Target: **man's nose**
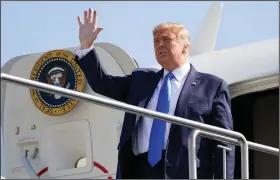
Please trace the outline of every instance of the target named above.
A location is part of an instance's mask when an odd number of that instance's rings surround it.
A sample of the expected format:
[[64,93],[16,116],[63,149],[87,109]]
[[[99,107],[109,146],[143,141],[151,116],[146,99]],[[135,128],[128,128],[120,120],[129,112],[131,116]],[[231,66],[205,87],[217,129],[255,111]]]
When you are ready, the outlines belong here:
[[158,47],[160,48],[164,48],[164,43],[161,41],[159,41]]

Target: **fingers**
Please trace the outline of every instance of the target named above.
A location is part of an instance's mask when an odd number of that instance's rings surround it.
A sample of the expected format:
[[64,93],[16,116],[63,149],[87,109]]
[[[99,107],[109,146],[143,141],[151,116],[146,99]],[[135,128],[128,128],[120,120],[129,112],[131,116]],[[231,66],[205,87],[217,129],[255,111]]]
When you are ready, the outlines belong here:
[[97,14],[96,10],[94,10],[93,19],[93,23],[94,29],[96,29],[97,21]]
[[86,11],[84,11],[84,24],[88,23],[88,12]]
[[[88,23],[92,23],[95,29],[96,29],[97,21],[97,13],[95,10],[94,13],[93,13],[91,8],[90,7],[88,11],[84,11],[84,23],[85,24]],[[81,21],[80,17],[78,17],[78,22],[80,26],[83,25],[83,23]]]
[[82,26],[83,24],[81,21],[81,19],[79,15],[77,18],[79,26]]
[[93,15],[92,10],[90,7],[89,10],[88,19],[89,23],[92,23],[93,19]]

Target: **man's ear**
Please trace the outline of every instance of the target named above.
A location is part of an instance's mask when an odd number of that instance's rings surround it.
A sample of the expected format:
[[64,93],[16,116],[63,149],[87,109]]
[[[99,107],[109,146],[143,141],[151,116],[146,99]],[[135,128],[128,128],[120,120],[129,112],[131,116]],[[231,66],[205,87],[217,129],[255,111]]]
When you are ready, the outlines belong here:
[[188,40],[187,42],[185,41],[183,45],[183,51],[181,52],[186,53],[189,51],[190,46],[190,42]]
[[185,43],[183,44],[183,48],[182,52],[185,53],[188,51],[189,45],[190,44]]
[[189,46],[189,42],[184,39],[181,39],[180,44],[181,42],[182,52],[183,53],[187,53],[188,49],[190,45]]

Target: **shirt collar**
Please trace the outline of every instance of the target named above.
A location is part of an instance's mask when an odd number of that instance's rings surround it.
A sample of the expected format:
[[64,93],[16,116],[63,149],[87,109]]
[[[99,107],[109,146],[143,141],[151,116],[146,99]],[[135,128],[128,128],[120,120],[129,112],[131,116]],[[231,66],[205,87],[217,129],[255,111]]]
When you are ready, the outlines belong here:
[[[187,62],[185,64],[172,71],[172,72],[174,75],[176,80],[180,82],[188,73],[190,69],[190,64],[191,63]],[[168,73],[170,72],[164,69],[164,78],[167,74]]]

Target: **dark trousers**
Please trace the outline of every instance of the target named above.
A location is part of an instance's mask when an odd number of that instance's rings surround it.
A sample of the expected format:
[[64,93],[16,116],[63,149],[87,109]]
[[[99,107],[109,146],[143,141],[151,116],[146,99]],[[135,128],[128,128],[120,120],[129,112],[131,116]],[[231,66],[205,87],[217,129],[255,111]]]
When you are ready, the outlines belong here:
[[163,151],[162,155],[162,159],[153,167],[149,164],[148,159],[148,153],[145,153],[135,156],[132,151],[132,144],[130,140],[128,143],[126,143],[119,154],[119,160],[121,172],[121,175],[122,179],[165,179],[164,164],[165,151]]

